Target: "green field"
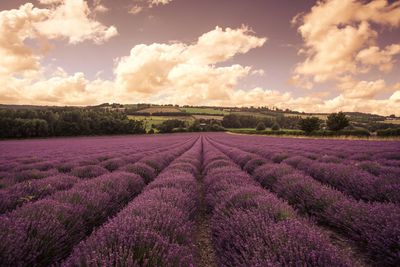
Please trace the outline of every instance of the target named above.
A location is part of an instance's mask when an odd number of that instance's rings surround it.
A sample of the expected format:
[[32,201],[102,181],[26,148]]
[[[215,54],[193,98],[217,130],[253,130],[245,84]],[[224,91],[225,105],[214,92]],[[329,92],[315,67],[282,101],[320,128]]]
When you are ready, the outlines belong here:
[[232,112],[232,114],[234,114],[244,116],[253,116],[259,118],[275,118],[275,117],[270,115],[264,114],[257,112],[243,111],[239,111],[237,112]]
[[230,112],[218,109],[211,108],[193,107],[194,108],[191,107],[187,108],[181,108],[182,111],[192,114],[201,114],[218,115],[225,115],[230,113]]
[[290,113],[284,113],[284,116],[289,117],[299,117],[303,118],[312,117],[317,117],[322,120],[327,120],[327,118],[328,114],[306,114]]
[[152,107],[143,109],[138,111],[140,113],[174,113],[179,113],[182,111],[178,108],[174,107],[165,107],[161,106],[159,107]]
[[202,119],[207,120],[214,120],[221,121],[223,120],[223,116],[221,115],[193,115],[191,116],[198,120]]
[[385,123],[396,124],[400,124],[400,119],[395,120],[391,119],[392,120],[388,120],[382,121]]
[[190,122],[194,120],[194,118],[190,116],[143,116],[133,115],[129,115],[128,118],[132,120],[136,120],[143,121],[144,123],[144,125],[147,131],[150,130],[152,125],[159,125],[163,123],[164,121],[169,120],[175,120],[173,119],[180,120]]

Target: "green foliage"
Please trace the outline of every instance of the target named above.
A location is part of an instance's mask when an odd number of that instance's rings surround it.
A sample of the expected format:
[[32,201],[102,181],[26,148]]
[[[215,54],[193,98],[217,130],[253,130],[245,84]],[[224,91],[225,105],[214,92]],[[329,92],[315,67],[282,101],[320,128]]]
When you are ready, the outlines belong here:
[[394,136],[400,136],[400,128],[395,128],[391,129],[379,130],[377,132],[377,136],[385,137]]
[[228,114],[230,115],[225,115],[223,118],[222,125],[226,128],[241,128],[242,126],[239,119],[239,116],[238,116],[234,114]]
[[328,116],[327,121],[327,126],[329,130],[334,131],[338,131],[343,129],[349,125],[349,120],[343,112],[338,112],[340,113],[333,113]]
[[272,131],[279,131],[280,129],[280,125],[278,123],[274,123],[271,128]]
[[96,135],[121,134],[130,134],[145,133],[142,122],[129,120],[124,113],[110,111],[106,111],[102,109],[84,108],[44,108],[39,110],[27,109],[18,110],[6,109],[0,109],[0,138],[25,138],[36,137],[59,136]]
[[310,133],[319,130],[321,122],[321,121],[319,118],[315,117],[308,117],[300,120],[299,125],[301,130],[302,130],[309,134]]
[[183,128],[186,126],[184,121],[174,119],[172,120],[167,120],[162,123],[162,124],[157,126],[157,130],[158,129],[160,133],[172,133],[175,128]]
[[323,130],[315,131],[311,134],[314,136],[349,136],[366,137],[370,136],[370,134],[368,130],[364,129],[357,129],[355,130],[339,130],[339,131]]
[[258,131],[262,131],[266,129],[266,127],[264,123],[263,122],[259,122],[257,125],[256,130]]

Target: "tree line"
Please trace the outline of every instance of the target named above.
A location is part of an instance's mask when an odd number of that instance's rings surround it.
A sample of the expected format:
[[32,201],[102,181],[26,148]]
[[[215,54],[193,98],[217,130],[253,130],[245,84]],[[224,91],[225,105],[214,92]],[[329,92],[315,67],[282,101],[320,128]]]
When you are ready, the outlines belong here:
[[75,108],[67,107],[65,108],[24,109],[23,110],[5,109],[0,109],[0,138],[22,138],[39,137],[62,136],[97,135],[130,134],[139,134],[146,133],[142,121],[129,120],[126,114],[115,111],[107,111],[102,109],[82,108]]
[[349,119],[343,112],[339,112],[330,114],[325,122],[317,117],[309,117],[303,118],[299,116],[287,117],[283,116],[278,116],[274,118],[266,118],[253,116],[232,114],[224,116],[222,124],[225,128],[256,128],[256,130],[261,131],[270,128],[274,131],[278,131],[282,128],[287,129],[298,129],[303,131],[308,134],[321,130],[323,124],[325,129],[333,132],[337,132],[342,130],[351,125]]

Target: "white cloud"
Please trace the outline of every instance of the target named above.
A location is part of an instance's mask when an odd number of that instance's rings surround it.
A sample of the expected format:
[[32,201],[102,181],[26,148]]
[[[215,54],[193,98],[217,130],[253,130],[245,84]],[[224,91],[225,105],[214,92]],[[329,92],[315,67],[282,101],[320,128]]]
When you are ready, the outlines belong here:
[[35,51],[24,42],[29,39],[37,44],[45,43],[50,39],[68,38],[69,42],[75,44],[87,40],[91,40],[97,43],[101,43],[109,39],[117,34],[116,28],[112,26],[108,27],[89,17],[91,13],[85,1],[79,0],[41,0],[40,3],[45,4],[49,8],[36,8],[30,3],[25,4],[16,9],[0,11],[0,75],[26,74],[28,72],[37,71],[41,68],[40,61],[43,55],[43,51]]
[[224,31],[221,27],[217,27],[212,31],[206,33],[199,37],[197,43],[189,47],[185,52],[190,61],[194,63],[207,64],[212,64],[225,61],[237,54],[245,54],[251,49],[262,46],[266,42],[267,38],[261,38],[251,35],[251,31],[245,25],[237,29],[226,28]]
[[129,13],[134,15],[139,14],[142,10],[143,12],[143,7],[142,7],[138,5],[135,5],[131,7],[129,11]]
[[191,103],[212,101],[217,98],[228,99],[241,78],[249,75],[251,68],[238,65],[234,65],[226,67],[217,67],[213,64],[224,62],[232,58],[237,54],[246,53],[251,49],[259,47],[265,43],[266,39],[253,36],[246,27],[235,29],[226,28],[225,31],[217,26],[215,29],[199,37],[196,43],[187,45],[183,43],[140,45],[135,46],[131,51],[130,55],[117,60],[115,70],[117,87],[131,93],[138,93],[142,95],[151,95],[156,98],[161,95],[170,102],[182,104],[186,102]]
[[351,76],[347,76],[342,78],[340,83],[338,85],[339,90],[341,91],[346,98],[355,99],[353,98],[360,99],[371,99],[380,93],[387,92],[391,90],[386,84],[386,82],[382,79],[377,80],[373,81],[362,81],[354,80]]
[[360,62],[368,67],[373,66],[377,66],[381,71],[386,72],[390,72],[393,68],[396,61],[394,58],[395,55],[400,54],[400,44],[393,44],[388,46],[384,49],[380,51],[380,48],[376,46],[372,46],[364,49],[359,52],[356,57],[356,60]]
[[101,13],[105,13],[109,11],[109,7],[108,9],[104,4],[102,4],[101,0],[94,0],[93,4],[94,8],[94,12]]
[[159,5],[165,5],[170,3],[171,2],[173,1],[171,0],[148,0],[148,2],[150,6]]
[[34,71],[38,70],[40,66],[39,62],[40,56],[36,55],[35,54],[32,49],[25,45],[24,40],[36,35],[33,25],[36,22],[46,19],[48,12],[45,10],[34,8],[32,4],[28,3],[23,5],[18,9],[0,11],[0,75],[10,75],[14,73],[20,73],[28,71]]
[[[295,17],[294,23],[301,21],[298,31],[301,35],[304,41],[304,48],[300,51],[307,56],[305,60],[296,66],[292,80],[309,88],[315,83],[331,80],[340,79],[343,75],[356,74],[368,71],[365,65],[378,65],[379,69],[386,71],[391,69],[393,61],[392,57],[398,53],[396,49],[388,51],[374,48],[378,37],[378,33],[372,29],[371,23],[384,26],[400,27],[400,2],[396,2],[391,4],[386,0],[377,0],[366,3],[362,1],[354,0],[327,0],[325,1],[320,1],[313,7],[309,13]],[[366,59],[368,53],[373,53],[374,59]],[[358,62],[356,59],[358,54]]]
[[129,13],[134,15],[138,14],[147,9],[152,9],[150,8],[156,7],[162,5],[166,5],[172,2],[174,0],[133,0],[134,3],[130,8],[128,12]]
[[67,38],[71,44],[74,44],[88,40],[91,40],[99,44],[104,42],[117,35],[118,34],[117,29],[113,26],[108,27],[91,18],[92,13],[86,1],[82,0],[63,0],[58,6],[51,6],[48,19],[35,23],[35,27],[39,33],[51,39],[62,38]]
[[[246,27],[235,29],[227,28],[223,30],[219,27],[203,35],[193,44],[178,43],[164,44],[138,45],[133,48],[129,56],[116,59],[114,72],[116,79],[107,81],[99,79],[91,81],[86,78],[83,73],[68,75],[61,69],[57,69],[48,80],[43,72],[32,78],[19,79],[14,77],[3,77],[2,83],[9,85],[1,89],[0,101],[9,103],[68,104],[77,104],[96,103],[114,101],[126,103],[139,102],[143,101],[198,104],[217,103],[229,103],[240,79],[250,75],[251,67],[234,64],[230,66],[219,67],[214,64],[224,62],[238,54],[245,53],[264,44],[267,39],[255,37]],[[225,46],[225,49],[209,49],[218,45]]]

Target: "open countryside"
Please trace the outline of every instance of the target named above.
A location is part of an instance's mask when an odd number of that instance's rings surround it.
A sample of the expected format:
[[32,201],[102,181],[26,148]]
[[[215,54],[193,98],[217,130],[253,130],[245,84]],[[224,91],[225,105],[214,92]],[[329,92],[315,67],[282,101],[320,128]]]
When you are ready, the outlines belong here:
[[400,0],[200,0],[0,0],[0,267],[400,267]]

